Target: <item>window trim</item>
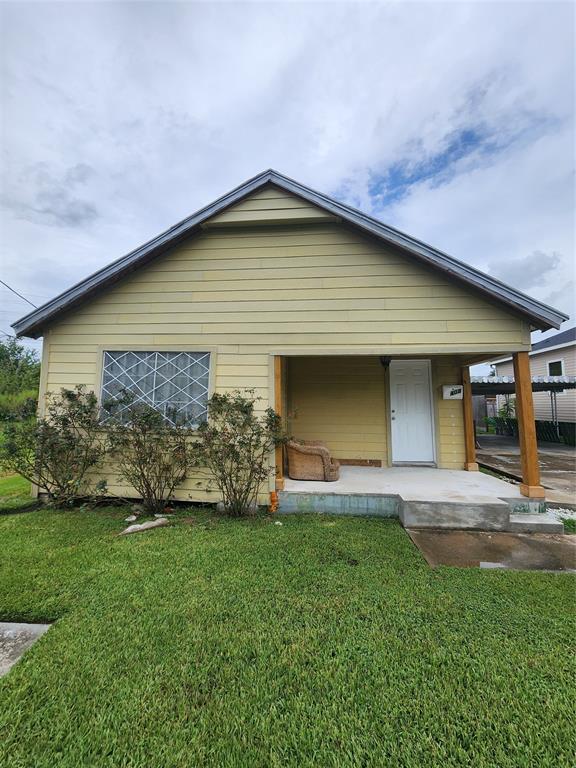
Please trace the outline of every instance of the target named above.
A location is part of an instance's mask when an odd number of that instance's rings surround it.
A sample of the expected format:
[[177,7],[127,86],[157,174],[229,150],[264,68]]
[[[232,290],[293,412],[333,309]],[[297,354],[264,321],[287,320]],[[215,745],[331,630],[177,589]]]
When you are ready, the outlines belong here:
[[[126,343],[124,344],[109,344],[97,346],[97,364],[95,380],[98,387],[96,394],[98,407],[102,407],[102,397],[104,373],[104,352],[110,352],[189,352],[210,353],[208,384],[208,400],[214,392],[215,385],[217,358],[218,348],[204,345],[160,344],[136,344]],[[191,428],[189,432],[193,433],[197,431]]]
[[[550,360],[547,362],[548,376],[552,376],[556,375],[563,376],[565,375],[564,370],[564,359],[562,358],[558,358],[560,359]],[[551,374],[550,371],[550,365],[555,363],[560,363],[561,367],[562,373],[558,374]]]

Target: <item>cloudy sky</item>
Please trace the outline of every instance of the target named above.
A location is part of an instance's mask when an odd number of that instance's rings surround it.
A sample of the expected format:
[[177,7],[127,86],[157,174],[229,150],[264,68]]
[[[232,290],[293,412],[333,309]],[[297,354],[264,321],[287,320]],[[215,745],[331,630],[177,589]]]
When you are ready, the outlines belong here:
[[[79,2],[0,2],[1,26],[0,51],[1,87],[0,277],[37,305],[138,245],[259,171],[272,167],[398,227],[574,316],[574,4],[570,2],[485,2],[312,3]],[[4,331],[31,307],[3,288],[0,292],[0,329]]]

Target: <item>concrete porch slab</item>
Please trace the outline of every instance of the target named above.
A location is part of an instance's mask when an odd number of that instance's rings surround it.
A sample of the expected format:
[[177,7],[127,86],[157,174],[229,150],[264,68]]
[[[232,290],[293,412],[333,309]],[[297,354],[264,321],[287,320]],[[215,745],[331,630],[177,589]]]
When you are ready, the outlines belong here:
[[8,622],[0,622],[0,676],[5,675],[24,653],[43,634],[49,629],[50,624],[15,623]]
[[525,500],[517,486],[481,472],[469,472],[461,470],[449,470],[426,467],[396,467],[384,468],[343,466],[340,470],[340,480],[333,482],[305,481],[286,478],[284,491],[294,493],[351,494],[368,494],[400,496],[406,501],[462,503],[492,503],[503,504],[502,498]]
[[[524,514],[526,518],[531,518],[544,511],[545,505],[538,501],[529,500],[521,495],[518,486],[484,473],[421,467],[403,467],[383,468],[342,466],[338,482],[305,481],[286,479],[284,490],[279,493],[279,513],[327,513],[345,515],[365,515],[385,517],[398,517],[405,527],[420,528],[470,529],[494,531],[513,530],[530,530],[517,521],[511,526],[511,515]],[[556,523],[551,527],[536,527],[536,530],[563,531],[563,525]]]

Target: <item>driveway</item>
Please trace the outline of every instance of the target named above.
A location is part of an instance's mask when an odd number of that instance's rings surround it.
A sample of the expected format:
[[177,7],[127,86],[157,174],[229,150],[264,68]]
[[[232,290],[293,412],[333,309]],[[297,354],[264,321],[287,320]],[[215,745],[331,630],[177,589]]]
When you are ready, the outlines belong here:
[[473,567],[521,570],[576,571],[576,536],[557,534],[531,534],[499,532],[409,529],[409,536],[419,549],[430,566],[446,565],[460,567]]
[[49,629],[50,624],[37,624],[0,622],[0,676],[5,675],[26,650],[45,632]]
[[[542,484],[547,490],[546,499],[560,504],[576,504],[576,448],[562,444],[539,442],[538,447]],[[479,463],[496,471],[513,476],[520,480],[521,475],[520,452],[517,438],[512,437],[486,434],[477,436],[479,447],[477,451],[477,459]]]

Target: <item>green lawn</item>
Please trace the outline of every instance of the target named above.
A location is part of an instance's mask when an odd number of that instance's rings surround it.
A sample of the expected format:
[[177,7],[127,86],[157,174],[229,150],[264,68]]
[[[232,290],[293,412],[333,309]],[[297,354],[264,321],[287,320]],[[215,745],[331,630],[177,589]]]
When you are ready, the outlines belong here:
[[13,509],[17,507],[29,506],[33,501],[30,494],[30,483],[17,475],[11,475],[9,476],[0,476],[0,513],[5,509]]
[[238,522],[194,510],[180,514],[172,527],[118,539],[125,511],[110,508],[96,511],[40,511],[0,516],[0,620],[58,620],[0,683],[0,764],[5,768],[106,767],[119,768],[326,766],[443,766],[572,766],[575,745],[572,713],[574,697],[574,581],[570,575],[428,568],[400,526],[392,522],[319,516],[282,518],[282,526],[265,517]]

